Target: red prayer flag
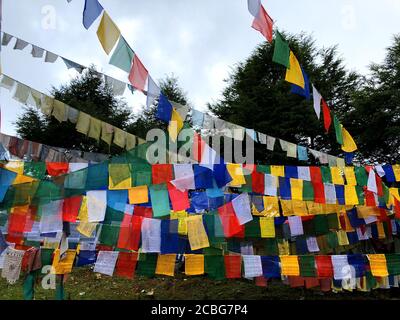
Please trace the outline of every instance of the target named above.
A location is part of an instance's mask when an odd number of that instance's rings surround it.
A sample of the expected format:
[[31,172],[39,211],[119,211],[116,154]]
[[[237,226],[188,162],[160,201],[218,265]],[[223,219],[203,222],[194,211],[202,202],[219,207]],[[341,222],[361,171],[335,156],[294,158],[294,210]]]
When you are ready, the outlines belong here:
[[64,199],[63,206],[63,221],[66,222],[72,222],[72,223],[76,222],[77,216],[78,216],[81,205],[82,200],[82,196],[77,196],[73,197]]
[[267,287],[267,279],[263,276],[259,276],[255,278],[255,285],[261,287]]
[[152,183],[155,184],[169,183],[173,178],[173,168],[171,164],[153,164],[152,167]]
[[331,118],[330,110],[328,106],[324,100],[323,98],[322,100],[322,105],[324,121],[324,126],[327,133],[328,133],[332,121]]
[[193,142],[193,148],[192,146],[193,152],[192,150],[193,155],[193,159],[197,161],[197,162],[201,162],[201,158],[205,143],[201,136],[195,132],[194,131]]
[[118,257],[116,264],[115,271],[115,275],[125,278],[132,279],[134,276],[135,271],[137,262],[138,253],[123,252],[119,252]]
[[321,171],[320,167],[310,166],[309,168],[310,172],[310,176],[312,184],[313,183],[321,183],[323,182],[322,177]]
[[132,250],[136,250],[135,251],[139,250],[139,245],[141,233],[141,227],[143,219],[143,217],[133,215],[131,220],[132,228],[131,240]]
[[375,199],[374,193],[371,191],[367,190],[367,187],[364,187],[365,201],[366,206],[371,206],[376,207],[377,205]]
[[255,170],[253,170],[252,175],[252,186],[253,192],[261,194],[264,194],[265,185],[264,187],[265,181],[265,175],[262,173],[258,172]]
[[290,287],[294,288],[299,287],[304,287],[305,283],[304,278],[299,276],[289,276],[289,281]]
[[318,278],[309,277],[305,277],[305,285],[306,289],[310,289],[311,288],[320,286],[320,282],[319,282]]
[[123,220],[121,223],[118,240],[117,247],[121,249],[132,250],[134,250],[135,245],[133,237],[133,233],[131,219],[132,221],[132,215],[128,214],[124,214]]
[[239,233],[244,232],[244,227],[240,224],[233,207],[232,202],[230,202],[219,208],[218,209],[225,237],[229,238],[234,236],[238,234]]
[[226,255],[224,256],[225,270],[225,274],[226,278],[231,279],[241,278],[241,256],[239,255]]
[[134,207],[134,216],[138,216],[148,218],[152,218],[153,216],[152,212],[152,208],[151,207],[135,206]]
[[176,211],[181,211],[185,210],[190,207],[189,197],[188,195],[188,191],[186,190],[183,192],[178,189],[173,185],[169,182],[168,184],[168,188],[169,196],[171,200],[173,210]]
[[326,203],[325,199],[324,184],[321,182],[312,182],[314,193],[314,202],[317,203],[325,204]]
[[47,172],[50,176],[57,176],[62,175],[68,173],[69,165],[69,163],[65,162],[46,162],[46,166]]
[[131,70],[129,76],[129,80],[133,87],[142,91],[144,91],[145,86],[148,76],[148,72],[140,60],[137,55],[135,55],[133,61]]
[[394,198],[394,207],[395,217],[396,219],[400,219],[400,203],[394,196],[393,200]]
[[271,43],[273,38],[273,21],[271,17],[268,14],[262,5],[261,5],[257,18],[254,19],[251,27],[263,34],[267,41]]
[[325,278],[327,279],[321,279],[319,280],[320,284],[321,291],[323,292],[327,292],[331,291],[331,281],[333,281],[329,278]]
[[317,268],[317,273],[318,277],[327,278],[332,278],[333,276],[333,267],[331,259],[331,256],[315,255],[315,260]]

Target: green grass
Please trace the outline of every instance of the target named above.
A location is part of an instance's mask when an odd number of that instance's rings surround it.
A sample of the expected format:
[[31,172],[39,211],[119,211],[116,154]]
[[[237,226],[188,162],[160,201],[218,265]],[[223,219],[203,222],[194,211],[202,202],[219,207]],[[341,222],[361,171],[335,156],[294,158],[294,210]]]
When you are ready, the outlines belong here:
[[[257,287],[254,282],[243,279],[237,280],[214,281],[205,277],[186,277],[181,274],[173,278],[169,277],[157,277],[151,279],[137,276],[132,280],[96,274],[88,268],[76,268],[68,278],[65,289],[67,299],[74,300],[147,300],[151,299],[158,300],[184,300],[188,299],[201,300],[213,299],[226,300],[234,300],[238,299],[251,300],[291,299],[300,300],[339,300],[394,299],[400,299],[400,289],[382,290],[374,290],[368,293],[359,292],[323,293],[317,290],[309,290],[288,287],[277,280],[269,283],[267,288],[263,287]],[[23,299],[22,290],[22,279],[14,285],[10,285],[3,279],[0,279],[0,300],[18,300]],[[42,289],[40,283],[36,287],[35,300],[53,300],[55,296],[55,291]]]

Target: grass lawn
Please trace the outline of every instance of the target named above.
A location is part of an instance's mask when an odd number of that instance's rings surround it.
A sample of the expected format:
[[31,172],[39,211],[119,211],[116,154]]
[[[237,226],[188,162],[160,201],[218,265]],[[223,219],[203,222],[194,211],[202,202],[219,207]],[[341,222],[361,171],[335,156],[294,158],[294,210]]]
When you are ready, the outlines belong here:
[[[368,293],[361,292],[323,293],[317,290],[309,290],[294,288],[284,285],[278,280],[268,283],[268,287],[258,287],[251,281],[245,279],[217,281],[211,280],[206,277],[193,277],[189,278],[181,274],[173,278],[169,277],[158,277],[151,279],[138,276],[132,280],[96,274],[88,268],[75,268],[67,282],[65,288],[67,299],[76,300],[121,300],[125,299],[134,300],[150,299],[161,300],[183,300],[187,299],[202,300],[212,299],[227,300],[243,299],[248,300],[292,299],[299,300],[330,300],[341,299],[339,300],[400,299],[400,289],[382,290],[374,290]],[[5,280],[0,279],[0,300],[17,300],[23,298],[22,289],[22,280],[13,285],[9,285]],[[54,300],[55,291],[42,289],[40,284],[35,287],[37,300]]]

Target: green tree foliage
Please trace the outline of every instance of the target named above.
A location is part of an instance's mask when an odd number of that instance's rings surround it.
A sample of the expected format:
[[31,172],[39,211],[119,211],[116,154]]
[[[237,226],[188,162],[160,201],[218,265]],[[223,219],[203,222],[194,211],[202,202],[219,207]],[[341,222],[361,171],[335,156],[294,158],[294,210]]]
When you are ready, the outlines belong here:
[[[223,119],[285,140],[320,150],[338,153],[340,147],[336,144],[333,129],[329,135],[324,134],[322,118],[319,122],[312,107],[312,100],[308,101],[297,95],[290,93],[290,85],[284,80],[286,68],[272,62],[274,44],[265,43],[258,46],[246,61],[237,65],[227,81],[227,86],[223,93],[223,98],[215,104],[210,104],[209,108],[214,114]],[[340,114],[346,111],[351,99],[352,93],[359,87],[359,77],[356,73],[347,71],[342,60],[338,55],[337,47],[318,49],[313,38],[305,34],[295,35],[283,34],[299,61],[311,80],[319,90],[334,112]],[[256,160],[263,162],[288,163],[288,159],[280,152],[268,153],[264,145],[256,145]]]
[[[120,99],[114,97],[110,88],[104,84],[102,79],[92,66],[81,75],[76,77],[69,83],[58,88],[53,88],[52,94],[56,99],[61,101],[93,116],[99,119],[122,129],[126,129],[130,120],[130,112],[124,100]],[[92,152],[109,153],[116,153],[121,152],[119,148],[114,146],[110,148],[108,145],[101,141],[97,142],[77,132],[73,123],[69,122],[60,122],[51,116],[45,116],[39,111],[31,107],[27,107],[25,112],[17,119],[16,123],[17,133],[23,138],[29,140],[46,144],[53,146]]]
[[365,162],[390,163],[392,164],[400,162],[400,51],[400,34],[394,37],[393,44],[387,50],[386,56],[382,64],[370,64],[370,76],[364,79],[362,88],[354,95],[353,107],[344,120],[344,124],[355,137],[362,157],[360,160]]

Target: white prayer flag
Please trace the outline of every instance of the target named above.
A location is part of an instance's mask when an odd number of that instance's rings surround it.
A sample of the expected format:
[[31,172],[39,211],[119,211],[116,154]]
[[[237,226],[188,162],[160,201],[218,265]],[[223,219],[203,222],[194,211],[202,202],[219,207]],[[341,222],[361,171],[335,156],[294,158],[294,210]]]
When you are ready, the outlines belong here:
[[293,237],[301,235],[305,234],[304,233],[302,221],[300,216],[289,216],[288,219],[291,236]]
[[324,183],[324,187],[325,199],[327,204],[336,204],[336,199],[337,201],[336,194],[336,190],[335,185],[328,183]]
[[191,189],[195,189],[195,182],[194,177],[193,166],[190,164],[174,164],[174,173],[175,179],[170,182],[177,188],[182,191],[188,190]]
[[319,120],[320,117],[321,109],[321,103],[322,97],[319,92],[318,92],[314,86],[315,85],[312,85],[313,93],[313,99],[314,109],[316,114]]
[[161,220],[156,219],[144,218],[142,222],[141,230],[142,242],[142,251],[145,253],[159,253],[161,248]]
[[236,215],[241,226],[242,225],[253,220],[253,218],[251,212],[250,199],[248,194],[247,193],[243,193],[238,196],[234,199],[232,200],[232,204]]
[[261,261],[261,257],[257,255],[242,255],[244,266],[245,278],[251,278],[261,276],[263,275],[262,265]]
[[113,275],[119,252],[117,251],[99,251],[96,262],[94,268],[94,272],[100,273],[111,276]]
[[378,193],[377,187],[376,178],[374,170],[371,169],[369,173],[367,187],[368,190],[375,193]]
[[351,270],[351,268],[348,262],[347,255],[332,255],[331,258],[334,271],[334,279],[337,280],[349,279],[353,277]]
[[40,224],[39,228],[41,233],[53,233],[62,232],[63,228],[62,212],[62,208],[63,200],[56,200],[58,201],[53,201],[46,204],[40,206],[41,216]]
[[276,138],[269,136],[267,136],[267,149],[271,151],[275,150],[274,149],[274,145],[275,145]]
[[270,196],[277,196],[277,177],[273,176],[269,174],[265,174],[265,189],[264,194]]
[[302,180],[308,181],[312,181],[311,180],[310,170],[308,166],[307,167],[303,166],[298,166],[297,168],[298,174],[298,178]]
[[248,0],[248,9],[251,14],[256,18],[258,17],[261,6],[261,0]]
[[58,55],[55,54],[49,51],[46,51],[45,60],[45,62],[49,63],[53,63],[58,59]]
[[306,241],[307,245],[307,248],[309,252],[313,253],[318,252],[320,251],[316,237],[307,237]]
[[87,194],[88,223],[89,222],[102,222],[104,219],[106,211],[107,205],[107,191],[103,190],[96,190],[94,191],[87,191],[86,196]]

